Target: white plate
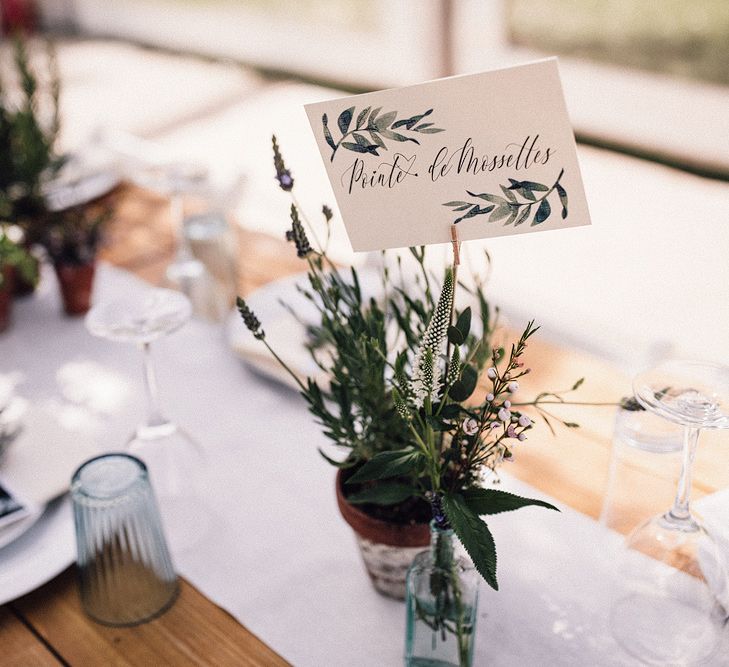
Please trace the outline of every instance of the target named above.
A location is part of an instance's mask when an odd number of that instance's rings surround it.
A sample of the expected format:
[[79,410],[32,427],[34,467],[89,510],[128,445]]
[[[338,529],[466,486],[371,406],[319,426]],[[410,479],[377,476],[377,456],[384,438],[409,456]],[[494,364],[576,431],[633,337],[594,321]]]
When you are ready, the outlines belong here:
[[[324,375],[320,368],[315,364],[305,346],[306,332],[303,322],[319,323],[319,310],[297,290],[297,285],[310,287],[306,273],[292,275],[270,283],[257,290],[246,298],[246,302],[260,321],[268,343],[301,380],[307,377],[323,379]],[[256,371],[269,378],[298,390],[298,386],[291,377],[270,354],[261,341],[255,339],[245,327],[238,311],[234,310],[230,315],[226,326],[228,343],[237,355]],[[364,299],[381,292],[379,275],[371,270],[362,269],[357,271]],[[295,311],[297,318],[283,306],[282,301]]]
[[76,560],[76,551],[71,503],[69,497],[65,496],[48,504],[44,513],[27,532],[0,550],[0,604],[5,604],[41,586],[59,574]]
[[0,529],[0,549],[17,539],[31,528],[43,514],[44,510],[33,508],[28,515]]

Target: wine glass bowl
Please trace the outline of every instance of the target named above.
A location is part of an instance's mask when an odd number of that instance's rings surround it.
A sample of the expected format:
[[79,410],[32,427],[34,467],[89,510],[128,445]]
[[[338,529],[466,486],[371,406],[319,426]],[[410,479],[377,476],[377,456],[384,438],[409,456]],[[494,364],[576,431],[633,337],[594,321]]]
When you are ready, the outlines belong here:
[[670,421],[689,427],[706,428],[729,428],[729,368],[716,364],[701,362],[692,362],[670,361],[637,376],[633,384],[635,397],[643,407]]
[[170,289],[154,288],[139,294],[131,295],[98,304],[86,316],[86,327],[93,335],[117,342],[149,343],[180,328],[190,319],[192,311],[190,301],[185,295]]
[[691,473],[700,429],[729,428],[729,369],[715,363],[669,361],[637,376],[633,384],[635,397],[645,409],[684,428],[683,460],[674,503],[669,510],[646,521],[627,537],[611,611],[611,629],[618,642],[632,655],[646,663],[658,665],[703,663],[714,655],[729,618],[729,595],[726,559],[718,542],[690,509]]

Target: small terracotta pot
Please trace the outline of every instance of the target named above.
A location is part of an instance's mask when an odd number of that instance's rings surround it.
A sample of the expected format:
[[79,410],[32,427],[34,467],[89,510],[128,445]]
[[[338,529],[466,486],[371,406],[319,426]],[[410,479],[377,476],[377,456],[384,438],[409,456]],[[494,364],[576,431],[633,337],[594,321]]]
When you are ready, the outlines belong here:
[[14,282],[14,278],[15,272],[13,267],[7,266],[2,268],[3,280],[0,289],[0,333],[4,331],[9,327],[11,320],[13,300]]
[[408,569],[415,555],[427,548],[430,543],[430,530],[429,523],[397,524],[373,518],[346,500],[343,491],[342,470],[337,472],[336,485],[336,492],[338,507],[343,517],[353,530],[367,571],[376,590],[386,596],[398,599],[405,599],[405,582]]
[[54,266],[60,287],[65,313],[72,316],[85,314],[89,310],[95,270],[95,261],[85,264],[64,264],[56,263]]

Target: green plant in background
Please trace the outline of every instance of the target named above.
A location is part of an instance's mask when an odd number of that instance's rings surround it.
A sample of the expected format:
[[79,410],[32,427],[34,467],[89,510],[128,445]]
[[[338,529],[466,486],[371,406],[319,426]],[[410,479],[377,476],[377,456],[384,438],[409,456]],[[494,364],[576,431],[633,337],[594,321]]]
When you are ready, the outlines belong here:
[[35,284],[38,279],[38,275],[37,264],[34,259],[30,254],[23,246],[12,240],[8,233],[5,225],[0,228],[0,289],[5,288],[6,268],[13,268],[18,274],[23,279],[30,284]]
[[[52,177],[62,164],[62,160],[56,156],[54,149],[60,127],[59,104],[60,82],[55,53],[49,42],[46,46],[47,73],[42,78],[31,65],[28,44],[19,35],[15,38],[13,54],[14,67],[19,83],[19,91],[9,91],[6,82],[0,81],[0,218],[22,225],[31,240],[36,240],[40,233],[36,222],[47,213],[42,191],[43,182]],[[46,81],[46,86],[41,86],[41,80]]]

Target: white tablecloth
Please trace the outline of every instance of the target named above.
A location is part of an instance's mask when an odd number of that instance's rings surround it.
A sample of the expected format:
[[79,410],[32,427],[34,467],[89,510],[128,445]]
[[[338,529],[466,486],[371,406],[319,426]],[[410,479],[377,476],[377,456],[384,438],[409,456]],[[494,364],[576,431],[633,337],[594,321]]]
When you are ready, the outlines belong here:
[[[228,349],[220,326],[195,320],[174,335],[153,344],[164,409],[201,442],[208,457],[206,496],[213,516],[200,527],[202,541],[194,548],[173,553],[178,571],[215,602],[226,609],[275,650],[298,667],[402,665],[405,613],[403,604],[378,596],[367,581],[352,534],[337,511],[333,487],[334,471],[316,453],[325,440],[297,395],[255,377]],[[476,645],[476,665],[634,665],[611,638],[606,622],[612,572],[621,539],[585,516],[563,506],[561,514],[532,507],[490,520],[499,555],[499,593],[482,584]],[[88,426],[104,449],[121,449],[143,409],[139,355],[133,347],[94,339],[85,332],[82,320],[62,317],[53,278],[47,275],[38,296],[17,303],[13,328],[0,338],[0,372],[23,371],[25,380],[18,390],[34,400],[56,396],[88,417]],[[101,265],[94,299],[99,300],[144,287],[136,278],[120,270]],[[524,494],[541,494],[507,478],[505,487]],[[720,656],[714,664],[729,664],[729,659]]]

